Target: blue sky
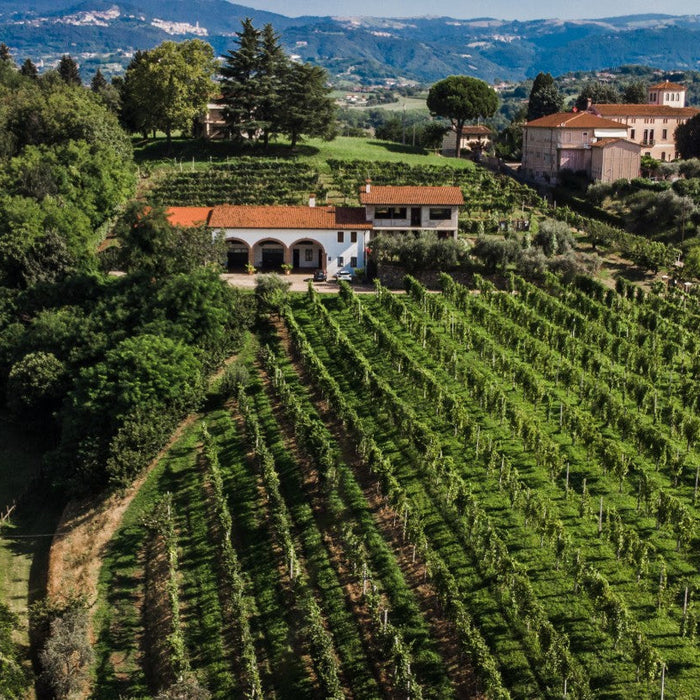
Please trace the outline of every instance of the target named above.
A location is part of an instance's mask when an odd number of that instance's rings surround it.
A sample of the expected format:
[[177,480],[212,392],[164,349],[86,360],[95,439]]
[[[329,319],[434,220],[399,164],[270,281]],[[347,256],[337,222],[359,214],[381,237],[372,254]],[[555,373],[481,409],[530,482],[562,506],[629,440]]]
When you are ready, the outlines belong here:
[[567,19],[584,18],[588,19],[613,16],[662,12],[673,15],[700,14],[700,9],[697,0],[666,0],[662,4],[656,0],[631,0],[623,4],[613,4],[606,0],[589,0],[585,3],[577,2],[568,3],[561,0],[521,0],[514,2],[507,0],[476,0],[469,2],[460,2],[445,0],[433,0],[429,2],[422,0],[385,0],[380,2],[370,0],[234,0],[238,4],[291,16],[310,15],[371,16],[380,17],[447,16],[458,18],[492,17],[500,19],[517,19],[556,18]]

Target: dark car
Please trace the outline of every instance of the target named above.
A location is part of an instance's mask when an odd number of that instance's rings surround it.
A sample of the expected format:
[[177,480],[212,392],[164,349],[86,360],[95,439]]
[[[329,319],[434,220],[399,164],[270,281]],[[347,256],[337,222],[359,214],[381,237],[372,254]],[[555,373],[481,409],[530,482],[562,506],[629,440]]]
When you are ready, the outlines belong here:
[[314,272],[313,279],[314,282],[322,282],[326,281],[327,277],[325,271],[321,270],[323,269],[319,269]]

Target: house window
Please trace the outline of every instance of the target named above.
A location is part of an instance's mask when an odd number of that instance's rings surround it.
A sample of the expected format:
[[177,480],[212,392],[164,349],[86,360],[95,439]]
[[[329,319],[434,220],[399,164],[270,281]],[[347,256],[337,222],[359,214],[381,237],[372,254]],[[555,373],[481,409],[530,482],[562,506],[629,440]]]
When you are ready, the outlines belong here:
[[630,118],[630,123],[636,123],[636,118],[632,118],[631,120]]
[[350,265],[352,268],[356,268],[357,266],[357,257],[353,256],[350,260]]
[[631,128],[630,135],[631,140],[634,140],[635,138],[636,130]]
[[357,233],[356,231],[352,231],[350,235],[350,239],[351,243],[356,243],[357,241]]
[[444,207],[442,208],[430,208],[429,213],[429,219],[433,221],[442,220],[447,220],[451,219],[452,212],[450,207]]
[[376,219],[406,219],[406,207],[376,207],[374,217]]
[[337,242],[339,243],[343,243],[344,241],[344,232],[342,231],[338,231],[337,234]]
[[649,132],[649,140],[652,144],[654,141],[654,129],[651,129]]
[[667,153],[663,152],[661,154],[661,161],[665,161],[666,159],[666,154]]
[[313,261],[313,249],[307,248],[304,251],[304,258],[305,262],[309,262]]
[[344,257],[342,256],[338,256],[337,259],[337,265],[340,269],[341,268],[344,266]]
[[662,132],[662,140],[667,140],[667,129],[663,129]]

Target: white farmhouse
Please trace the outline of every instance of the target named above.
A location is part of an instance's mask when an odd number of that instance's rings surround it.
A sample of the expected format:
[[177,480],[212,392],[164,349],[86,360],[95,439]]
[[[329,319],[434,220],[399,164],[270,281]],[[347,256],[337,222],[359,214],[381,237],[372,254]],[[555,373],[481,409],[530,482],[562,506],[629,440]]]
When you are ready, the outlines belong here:
[[464,200],[459,187],[373,186],[368,181],[359,196],[364,207],[337,207],[333,205],[316,206],[315,196],[310,197],[308,206],[274,206],[222,205],[211,207],[172,207],[168,209],[168,218],[173,225],[182,226],[205,225],[214,232],[222,231],[228,246],[228,270],[242,269],[249,265],[261,270],[277,270],[284,264],[297,271],[322,269],[330,276],[366,266],[365,254],[370,239],[378,233],[408,234],[428,230],[436,232],[440,238],[457,237],[458,211]]
[[427,230],[435,231],[439,238],[457,237],[459,208],[464,204],[464,199],[460,188],[455,186],[375,186],[369,180],[359,193],[360,202],[365,205],[367,219],[372,223],[375,234],[385,232],[405,233],[409,231],[417,232]]

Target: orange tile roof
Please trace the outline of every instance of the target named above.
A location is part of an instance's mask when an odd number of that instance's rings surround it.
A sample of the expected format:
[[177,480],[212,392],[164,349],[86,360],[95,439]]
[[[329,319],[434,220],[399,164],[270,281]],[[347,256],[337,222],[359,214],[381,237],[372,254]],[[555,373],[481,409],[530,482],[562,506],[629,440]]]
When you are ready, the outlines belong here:
[[624,124],[604,118],[588,112],[583,111],[581,112],[573,112],[557,113],[545,116],[526,123],[525,127],[550,128],[602,128],[606,129],[615,128],[628,128]]
[[650,86],[649,90],[665,90],[684,91],[687,89],[682,85],[666,81],[660,83]]
[[610,138],[599,138],[597,141],[590,144],[592,148],[604,148],[617,143],[624,143],[632,145],[636,147],[641,150],[641,145],[627,139],[623,138],[616,138],[612,137]]
[[259,206],[237,205],[222,205],[214,207],[208,225],[213,228],[248,229],[298,229],[321,230],[352,229],[372,229],[372,224],[366,220],[365,209],[357,207],[344,207],[324,206],[311,207],[305,206]]
[[210,215],[212,211],[212,207],[169,207],[166,211],[166,215],[172,226],[193,227],[207,223]]
[[473,125],[469,126],[462,126],[462,134],[479,134],[488,135],[492,133],[491,129],[483,125]]
[[370,185],[370,193],[365,192],[365,186],[361,187],[359,196],[361,204],[390,205],[432,205],[455,206],[464,205],[464,199],[460,188],[455,186],[380,186]]
[[598,104],[593,107],[604,116],[609,117],[632,117],[689,118],[696,115],[700,110],[690,107],[674,107],[667,105],[639,104]]

